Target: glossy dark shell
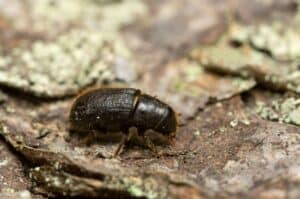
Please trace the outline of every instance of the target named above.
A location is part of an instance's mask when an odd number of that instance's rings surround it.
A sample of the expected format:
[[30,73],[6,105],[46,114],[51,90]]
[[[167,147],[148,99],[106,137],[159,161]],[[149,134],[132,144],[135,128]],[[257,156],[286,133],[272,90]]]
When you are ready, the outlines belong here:
[[136,106],[136,109],[133,115],[133,120],[134,126],[135,126],[139,129],[152,129],[159,132],[169,134],[167,133],[175,132],[176,130],[177,124],[175,112],[167,105],[159,100],[151,96],[144,94],[139,97],[139,98],[138,102]]
[[84,131],[94,130],[106,132],[126,132],[129,128],[133,126],[137,127],[139,133],[143,133],[146,130],[151,129],[164,134],[175,133],[177,125],[176,114],[170,106],[151,96],[145,94],[141,94],[141,91],[137,89],[127,88],[103,88],[89,91],[79,96],[75,101],[71,109],[70,116],[71,129],[75,130]]

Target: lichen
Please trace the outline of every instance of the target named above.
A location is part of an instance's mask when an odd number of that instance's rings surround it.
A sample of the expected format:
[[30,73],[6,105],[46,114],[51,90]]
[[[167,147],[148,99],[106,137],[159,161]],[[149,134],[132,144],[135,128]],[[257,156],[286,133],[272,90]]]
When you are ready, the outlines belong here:
[[56,40],[52,42],[44,42],[38,41],[33,44],[30,50],[23,49],[19,48],[14,50],[11,54],[3,58],[8,61],[0,67],[0,83],[21,89],[25,91],[30,92],[37,96],[55,97],[73,94],[82,88],[93,83],[99,82],[110,81],[117,78],[114,72],[114,66],[118,64],[116,60],[123,59],[129,63],[125,66],[129,69],[134,70],[134,64],[131,58],[131,54],[117,34],[102,34],[93,31],[73,30],[66,34],[61,36]]
[[289,115],[290,122],[292,123],[300,126],[300,108],[299,106],[296,110],[292,111]]
[[234,48],[226,44],[219,44],[221,45],[195,49],[192,52],[192,57],[205,67],[205,68],[219,70],[217,71],[228,73],[236,74],[240,75],[244,77],[248,77],[253,75],[253,71],[252,67],[260,67],[264,68],[275,64],[273,61],[265,57],[264,55],[251,50],[248,46],[240,49],[238,48]]
[[228,44],[226,41],[223,41],[215,46],[209,46],[207,47],[195,49],[191,52],[193,60],[197,61],[206,69],[220,73],[241,76],[239,77],[246,78],[252,78],[258,83],[266,87],[276,90],[287,90],[299,93],[300,89],[300,81],[298,68],[297,64],[287,63],[279,63],[267,56],[263,53],[254,49],[247,45],[237,48]]
[[230,122],[230,126],[233,128],[237,126],[239,121],[236,119],[235,119]]
[[230,31],[230,36],[233,41],[241,43],[246,43],[250,44],[255,48],[259,50],[263,50],[271,54],[275,59],[283,61],[289,61],[294,60],[300,57],[300,49],[299,45],[300,41],[300,29],[296,26],[287,28],[286,25],[279,23],[274,23],[272,24],[262,24],[254,26],[244,26],[236,24],[232,24]]
[[131,186],[128,190],[129,192],[138,197],[140,197],[144,195],[143,191],[138,187],[134,186]]
[[145,197],[150,199],[163,198],[168,198],[167,191],[166,189],[161,189],[159,184],[156,180],[155,177],[148,176],[148,177],[144,176],[144,177],[132,175],[133,176],[128,176],[124,175],[121,180],[120,176],[117,177],[109,178],[108,179],[104,184],[111,188],[125,190],[132,194],[135,197]]
[[240,78],[238,77],[233,77],[233,85],[236,86],[239,90],[244,91],[248,90],[249,88],[254,87],[256,83],[255,80],[251,79]]
[[271,104],[270,105],[266,105],[265,103],[259,101],[257,102],[256,113],[265,119],[287,123],[295,124],[296,125],[300,125],[300,99],[295,99],[297,98],[289,97],[291,98],[277,100],[273,100]]
[[[7,28],[13,34],[9,40],[18,40],[6,43],[0,47],[0,51],[5,53],[0,54],[0,83],[12,87],[17,88],[41,97],[58,97],[73,94],[85,86],[98,82],[108,82],[116,79],[127,81],[133,81],[136,77],[136,70],[129,51],[119,35],[120,28],[124,25],[131,23],[138,18],[147,14],[147,7],[143,2],[136,0],[115,0],[111,1],[105,0],[89,0],[85,1],[77,0],[49,0],[39,1],[30,0],[16,3],[15,11],[18,15],[12,18],[15,14],[5,6],[0,8],[1,13],[10,21]],[[16,43],[12,49],[10,43]]]
[[6,166],[9,162],[7,159],[3,159],[5,160],[0,160],[0,167]]
[[260,102],[257,102],[257,106],[256,110],[257,114],[259,114],[262,118],[267,119],[273,121],[277,121],[279,117],[278,115],[272,108],[268,107],[265,106],[264,103]]

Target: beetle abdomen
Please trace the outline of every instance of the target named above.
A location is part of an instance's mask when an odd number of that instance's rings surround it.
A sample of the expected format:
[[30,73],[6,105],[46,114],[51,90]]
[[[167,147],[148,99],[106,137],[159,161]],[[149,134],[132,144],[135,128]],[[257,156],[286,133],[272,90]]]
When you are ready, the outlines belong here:
[[113,89],[105,88],[91,91],[84,94],[77,98],[71,110],[70,115],[71,128],[79,130],[89,130],[116,131],[120,131],[127,128],[132,124],[130,119],[132,116],[137,98],[140,94],[140,91],[136,89]]

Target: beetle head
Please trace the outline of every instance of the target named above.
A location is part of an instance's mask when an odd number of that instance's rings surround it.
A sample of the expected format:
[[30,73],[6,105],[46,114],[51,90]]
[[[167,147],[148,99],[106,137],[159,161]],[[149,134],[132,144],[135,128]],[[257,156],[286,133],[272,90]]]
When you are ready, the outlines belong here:
[[169,137],[175,137],[176,132],[177,128],[177,120],[175,112],[169,107],[166,110],[166,112],[160,123],[156,126],[154,130],[160,132]]

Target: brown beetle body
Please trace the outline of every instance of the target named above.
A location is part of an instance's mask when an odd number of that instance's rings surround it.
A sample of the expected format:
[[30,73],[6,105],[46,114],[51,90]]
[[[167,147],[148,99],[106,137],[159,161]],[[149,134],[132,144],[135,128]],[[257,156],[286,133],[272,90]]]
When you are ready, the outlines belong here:
[[128,132],[130,127],[136,127],[140,135],[144,135],[145,130],[151,129],[166,136],[174,136],[177,128],[177,120],[176,115],[172,108],[168,105],[153,97],[146,94],[142,94],[140,90],[131,88],[101,88],[99,89],[91,90],[79,96],[75,101],[70,112],[70,118],[71,129],[79,131],[87,131],[94,130],[102,132]]

